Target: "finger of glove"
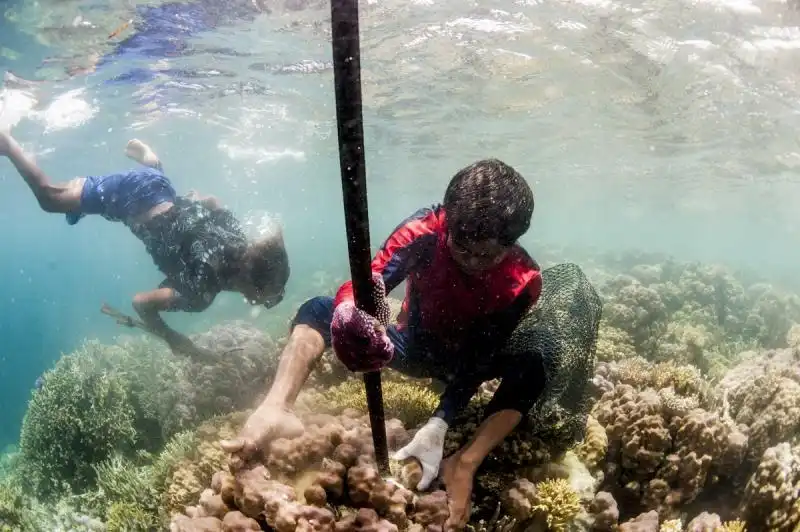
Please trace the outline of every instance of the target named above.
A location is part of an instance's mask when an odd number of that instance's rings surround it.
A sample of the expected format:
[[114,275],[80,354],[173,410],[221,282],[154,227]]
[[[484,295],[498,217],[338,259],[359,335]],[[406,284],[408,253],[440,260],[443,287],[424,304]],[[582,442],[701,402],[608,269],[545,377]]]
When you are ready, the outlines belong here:
[[439,465],[438,463],[435,464],[423,463],[423,473],[422,477],[417,486],[417,490],[421,491],[427,489],[438,473]]
[[380,297],[385,297],[386,294],[385,289],[385,285],[382,274],[376,272],[372,272],[371,280],[371,284],[374,290],[373,295]]
[[352,368],[348,368],[352,371],[359,372],[368,372],[379,371],[388,365],[391,361],[393,357],[393,352],[381,353],[378,355],[373,354],[362,359],[356,360],[351,363]]
[[368,314],[358,309],[351,303],[346,303],[338,306],[334,314],[331,326],[332,345],[337,356],[344,365],[351,371],[361,372],[376,371],[387,365],[392,360],[394,353],[394,347],[384,329],[378,326],[377,320]]
[[372,343],[373,337],[377,335],[373,326],[359,314],[353,306],[348,306],[343,308],[338,308],[334,314],[331,326],[331,330],[332,342],[336,350],[341,352],[359,349],[362,350],[368,347]]
[[381,324],[385,326],[389,324],[391,316],[390,315],[391,313],[386,294],[385,284],[381,275],[377,273],[373,272],[372,279],[372,294],[375,305],[375,317]]
[[342,334],[368,337],[375,334],[374,332],[378,321],[373,317],[357,308],[353,303],[338,305],[332,319],[331,325],[332,333],[342,335]]
[[380,370],[389,364],[393,358],[393,349],[387,352],[379,353],[372,352],[368,353],[363,353],[358,350],[344,349],[334,346],[338,359],[351,371],[356,372],[370,372]]
[[415,451],[413,447],[413,440],[411,443],[403,447],[395,452],[392,458],[394,460],[401,461],[416,455],[414,453]]

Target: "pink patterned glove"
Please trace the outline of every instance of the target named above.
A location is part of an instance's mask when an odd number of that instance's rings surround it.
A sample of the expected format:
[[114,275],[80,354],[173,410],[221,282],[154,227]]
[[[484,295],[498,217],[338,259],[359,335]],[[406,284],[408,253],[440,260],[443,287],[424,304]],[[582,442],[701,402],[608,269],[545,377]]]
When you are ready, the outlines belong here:
[[388,323],[389,314],[383,281],[379,274],[373,274],[373,287],[374,295],[378,304],[378,313],[380,320],[357,308],[354,302],[350,301],[343,302],[336,307],[333,315],[331,327],[332,345],[337,356],[348,369],[355,372],[366,372],[379,370],[384,367],[392,360],[394,353],[394,347],[386,332],[385,327]]

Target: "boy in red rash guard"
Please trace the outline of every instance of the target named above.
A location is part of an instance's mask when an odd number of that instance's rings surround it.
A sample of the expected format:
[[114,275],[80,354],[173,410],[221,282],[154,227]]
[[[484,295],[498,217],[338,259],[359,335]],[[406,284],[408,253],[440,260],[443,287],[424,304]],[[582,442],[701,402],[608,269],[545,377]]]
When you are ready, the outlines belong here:
[[224,448],[235,455],[237,464],[272,439],[297,435],[303,428],[290,409],[314,364],[328,345],[351,371],[372,371],[387,365],[412,377],[433,377],[446,385],[438,408],[410,443],[396,453],[394,459],[417,458],[423,466],[423,477],[417,489],[426,489],[439,472],[445,434],[457,413],[465,407],[482,382],[498,377],[502,380],[473,439],[441,465],[442,475],[450,501],[448,528],[461,528],[466,524],[474,475],[481,462],[513,429],[538,398],[545,385],[543,366],[538,358],[510,360],[501,349],[521,318],[538,299],[541,291],[540,267],[516,241],[529,229],[534,206],[533,193],[521,174],[499,160],[481,160],[457,172],[447,187],[443,205],[421,209],[400,224],[386,240],[372,262],[373,282],[388,293],[407,280],[406,294],[397,324],[384,328],[372,317],[355,307],[351,282],[344,283],[335,297],[315,297],[303,304],[294,319],[292,333],[281,359],[276,379],[265,401],[250,418],[237,439],[223,442]]

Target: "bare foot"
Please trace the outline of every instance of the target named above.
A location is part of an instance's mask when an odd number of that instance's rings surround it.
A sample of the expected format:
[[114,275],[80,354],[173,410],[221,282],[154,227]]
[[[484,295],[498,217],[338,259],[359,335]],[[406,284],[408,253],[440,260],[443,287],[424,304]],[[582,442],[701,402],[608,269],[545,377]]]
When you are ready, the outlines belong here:
[[125,154],[130,158],[145,166],[156,168],[159,166],[160,162],[156,154],[148,145],[137,139],[131,139],[126,146]]
[[295,414],[286,409],[270,404],[264,403],[250,416],[236,438],[220,442],[224,451],[232,454],[230,468],[234,471],[239,470],[265,450],[270,441],[280,438],[295,438],[304,432],[303,424]]
[[474,473],[473,469],[459,462],[460,453],[456,453],[443,461],[441,467],[443,481],[445,485],[448,498],[449,516],[444,529],[448,531],[457,530],[463,530],[469,520],[471,507],[471,498],[474,479]]

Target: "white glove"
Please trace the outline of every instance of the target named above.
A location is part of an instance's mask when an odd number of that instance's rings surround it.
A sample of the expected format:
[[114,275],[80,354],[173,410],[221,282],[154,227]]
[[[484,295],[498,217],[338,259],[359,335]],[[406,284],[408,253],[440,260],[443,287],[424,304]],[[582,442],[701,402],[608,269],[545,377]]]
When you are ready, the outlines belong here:
[[425,490],[437,475],[443,455],[444,440],[448,425],[442,418],[432,417],[415,435],[411,442],[394,453],[393,459],[400,461],[412,457],[418,459],[422,466],[423,474],[421,479],[417,486],[417,490]]

